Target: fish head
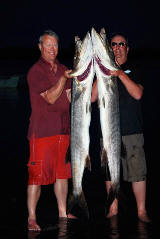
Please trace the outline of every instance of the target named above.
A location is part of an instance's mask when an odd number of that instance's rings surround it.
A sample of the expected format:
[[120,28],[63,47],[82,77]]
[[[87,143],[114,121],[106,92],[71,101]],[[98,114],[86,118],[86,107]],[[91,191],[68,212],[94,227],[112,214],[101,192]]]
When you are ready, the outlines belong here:
[[118,68],[116,63],[115,63],[113,51],[109,44],[106,35],[105,30],[106,29],[102,28],[100,33],[99,35],[93,27],[91,31],[91,35],[93,46],[94,58],[97,63],[97,59],[103,66],[109,70],[117,70]]
[[107,39],[106,38],[106,33],[105,28],[102,28],[100,31],[100,35],[104,42],[105,43]]
[[75,36],[75,51],[74,60],[73,65],[74,63],[74,69],[80,60],[80,51],[82,43],[81,39],[77,36]]
[[88,66],[91,62],[93,57],[93,49],[92,44],[91,37],[89,32],[88,31],[83,40],[84,41],[80,41],[80,40],[78,37],[75,42],[76,43],[75,48],[74,66],[74,68],[72,72],[71,71],[70,76],[75,77],[76,77],[84,73]]

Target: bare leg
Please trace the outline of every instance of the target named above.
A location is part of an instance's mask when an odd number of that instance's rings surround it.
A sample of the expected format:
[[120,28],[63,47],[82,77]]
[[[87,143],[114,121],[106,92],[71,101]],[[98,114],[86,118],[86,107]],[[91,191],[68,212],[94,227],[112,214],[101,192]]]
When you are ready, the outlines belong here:
[[68,180],[66,179],[57,179],[54,185],[54,189],[57,200],[59,213],[59,217],[67,217],[66,212],[66,204],[68,189]]
[[37,231],[41,230],[41,229],[37,223],[36,220],[36,209],[38,201],[40,196],[41,190],[41,186],[39,185],[28,185],[28,196],[27,200],[28,210],[28,228],[29,230],[33,230]]
[[[109,218],[110,218],[118,214],[118,200],[115,198],[109,209],[109,212],[106,217]],[[106,188],[108,194],[111,186],[111,182],[109,181],[104,182],[106,183]]]
[[147,215],[145,203],[146,201],[146,181],[141,181],[139,182],[132,182],[132,186],[133,192],[135,196],[137,205],[138,215],[139,219],[142,221],[146,222],[150,222],[150,220],[148,216]]
[[66,215],[66,205],[68,190],[68,180],[66,179],[57,179],[54,185],[54,189],[57,200],[58,207],[59,213],[59,217],[66,217],[75,219],[76,217],[71,214]]

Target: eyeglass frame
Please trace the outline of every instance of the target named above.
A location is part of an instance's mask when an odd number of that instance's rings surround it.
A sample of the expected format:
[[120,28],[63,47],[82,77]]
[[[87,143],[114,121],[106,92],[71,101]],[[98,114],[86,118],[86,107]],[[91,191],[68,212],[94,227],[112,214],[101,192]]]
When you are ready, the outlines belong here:
[[123,42],[118,42],[120,43],[115,42],[111,42],[111,46],[114,47],[118,46],[121,47],[127,46],[127,43]]

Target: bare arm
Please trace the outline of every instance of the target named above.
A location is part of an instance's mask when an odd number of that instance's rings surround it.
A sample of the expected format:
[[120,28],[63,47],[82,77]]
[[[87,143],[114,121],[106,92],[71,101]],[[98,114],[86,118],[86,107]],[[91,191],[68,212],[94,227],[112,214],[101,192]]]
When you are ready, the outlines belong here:
[[66,91],[67,97],[70,103],[71,101],[71,89],[67,89]]
[[66,82],[68,78],[73,78],[69,76],[69,73],[73,70],[66,70],[64,73],[64,75],[60,77],[59,81],[52,87],[46,91],[41,93],[40,95],[50,104],[54,104],[57,99],[59,98],[62,93],[65,86]]
[[97,79],[96,79],[93,84],[92,89],[91,102],[95,102],[98,98],[98,92],[97,83]]
[[[110,73],[111,75],[119,77],[119,78],[122,82],[126,88],[128,92],[133,98],[137,100],[141,99],[141,98],[143,94],[143,86],[142,86],[139,84],[137,84],[129,78],[129,77],[124,71],[120,70],[116,71],[110,71]],[[98,98],[98,92],[97,83],[97,79],[96,79],[93,84],[92,91],[92,93],[91,102],[95,102]]]
[[119,70],[115,71],[110,71],[110,74],[115,76],[119,77],[119,78],[126,88],[128,92],[134,99],[139,100],[140,100],[143,94],[143,87],[139,84],[138,84],[131,80],[129,76],[122,70]]

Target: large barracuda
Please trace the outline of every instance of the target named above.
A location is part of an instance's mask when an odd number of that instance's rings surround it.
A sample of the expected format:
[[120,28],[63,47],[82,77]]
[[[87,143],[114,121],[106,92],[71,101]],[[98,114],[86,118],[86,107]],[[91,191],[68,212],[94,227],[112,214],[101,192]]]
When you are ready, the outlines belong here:
[[107,168],[109,168],[109,172],[111,180],[111,188],[112,196],[117,194],[119,188],[120,174],[120,164],[121,144],[120,127],[119,104],[119,100],[117,82],[116,78],[110,75],[110,70],[117,70],[119,67],[115,64],[113,53],[107,41],[104,28],[99,35],[94,28],[92,28],[91,35],[93,45],[94,53],[94,65],[96,73],[97,78],[98,90],[98,100],[100,111],[100,118],[101,128],[103,139],[103,148],[101,158],[102,164],[106,164],[106,171],[108,171]]
[[[90,143],[89,129],[91,117],[91,95],[93,79],[95,72],[94,72],[92,43],[91,38],[88,32],[82,42],[79,38],[75,38],[76,43],[76,47],[74,61],[74,68],[70,75],[73,77],[72,87],[71,108],[71,159],[72,173],[73,193],[72,204],[77,201],[79,203],[85,204],[85,200],[84,195],[82,189],[82,181],[84,170],[87,165],[90,169],[89,145]],[[71,201],[68,206],[71,207]]]

